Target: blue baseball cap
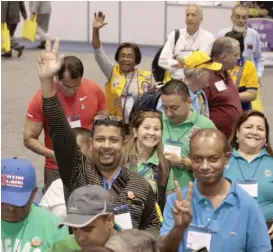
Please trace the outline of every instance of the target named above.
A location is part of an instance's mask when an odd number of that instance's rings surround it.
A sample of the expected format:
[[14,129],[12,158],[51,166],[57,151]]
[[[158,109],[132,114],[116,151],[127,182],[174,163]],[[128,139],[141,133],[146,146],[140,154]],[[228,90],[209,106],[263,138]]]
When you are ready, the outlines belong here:
[[34,166],[27,160],[22,159],[16,158],[2,159],[1,162],[1,203],[12,205],[19,207],[25,206],[29,200],[31,195],[33,191],[36,187],[36,175]]

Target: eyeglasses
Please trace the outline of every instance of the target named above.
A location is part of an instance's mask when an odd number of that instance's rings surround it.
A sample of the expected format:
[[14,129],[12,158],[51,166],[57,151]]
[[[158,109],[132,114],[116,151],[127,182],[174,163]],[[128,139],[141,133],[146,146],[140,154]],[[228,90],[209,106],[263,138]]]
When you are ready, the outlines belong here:
[[111,121],[122,122],[122,118],[117,116],[100,115],[99,115],[98,115],[94,117],[94,122],[99,121],[109,120]]
[[79,85],[72,87],[68,86],[64,84],[63,83],[63,82],[59,80],[59,83],[64,87],[68,89],[70,89],[77,90],[81,85],[81,81]]

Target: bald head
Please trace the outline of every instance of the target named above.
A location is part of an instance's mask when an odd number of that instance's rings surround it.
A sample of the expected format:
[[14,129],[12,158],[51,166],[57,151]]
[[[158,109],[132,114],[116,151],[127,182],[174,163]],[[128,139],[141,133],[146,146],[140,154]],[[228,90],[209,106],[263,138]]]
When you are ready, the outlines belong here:
[[203,17],[203,11],[201,7],[199,5],[195,4],[189,4],[187,7],[186,12],[190,9],[194,11],[201,17]]
[[230,151],[231,149],[229,144],[224,134],[218,130],[214,128],[210,128],[208,129],[201,129],[199,130],[192,136],[190,144],[190,151],[192,151],[192,147],[196,144],[198,143],[199,145],[203,144],[206,145],[206,143],[210,142],[214,142],[218,147],[222,146],[222,149],[224,153],[226,153]]
[[232,10],[232,15],[236,15],[238,11],[242,11],[246,13],[247,15],[249,11],[249,8],[247,6],[243,5],[237,5],[233,7]]

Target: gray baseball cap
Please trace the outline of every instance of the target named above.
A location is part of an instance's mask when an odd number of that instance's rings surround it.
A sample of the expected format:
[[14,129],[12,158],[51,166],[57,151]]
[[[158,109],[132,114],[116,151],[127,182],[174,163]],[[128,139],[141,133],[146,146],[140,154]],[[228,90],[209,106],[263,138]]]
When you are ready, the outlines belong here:
[[96,185],[88,185],[79,188],[73,191],[70,196],[68,200],[67,207],[67,215],[60,224],[59,227],[66,225],[79,228],[86,226],[97,218],[104,215],[108,215],[114,212],[114,205],[110,193],[100,186]]

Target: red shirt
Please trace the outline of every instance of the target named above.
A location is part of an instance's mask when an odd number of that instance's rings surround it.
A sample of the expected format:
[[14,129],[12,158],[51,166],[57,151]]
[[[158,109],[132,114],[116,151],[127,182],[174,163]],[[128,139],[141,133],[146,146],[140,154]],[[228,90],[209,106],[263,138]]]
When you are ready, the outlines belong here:
[[210,118],[214,123],[217,128],[225,134],[228,139],[230,137],[233,127],[236,120],[241,114],[243,112],[239,95],[237,88],[228,74],[225,79],[220,72],[215,72],[210,84],[209,87],[203,89],[206,94],[208,100],[209,108]]
[[[101,88],[94,82],[86,79],[82,79],[81,85],[77,91],[76,95],[72,97],[66,97],[56,88],[59,99],[62,105],[65,112],[67,118],[71,116],[80,116],[81,126],[85,128],[91,129],[93,125],[93,119],[96,114],[101,111],[105,109],[105,97],[103,92]],[[26,117],[30,120],[35,122],[39,122],[43,123],[44,129],[44,138],[45,146],[50,149],[53,150],[52,142],[50,137],[49,128],[47,121],[45,121],[43,110],[43,102],[41,90],[39,89],[34,96],[29,104]],[[52,160],[46,157],[45,164],[46,167],[52,169],[58,169],[57,164]]]

